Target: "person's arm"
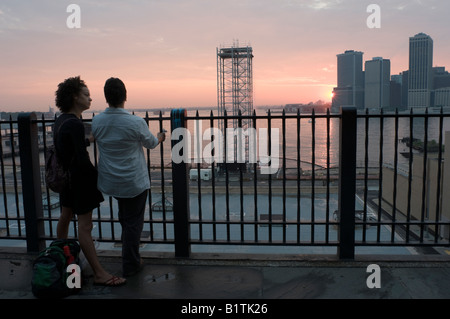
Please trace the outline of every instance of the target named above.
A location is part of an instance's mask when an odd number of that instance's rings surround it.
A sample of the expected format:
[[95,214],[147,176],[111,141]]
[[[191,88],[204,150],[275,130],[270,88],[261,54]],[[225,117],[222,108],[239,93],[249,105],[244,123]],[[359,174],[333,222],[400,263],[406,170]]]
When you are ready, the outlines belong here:
[[86,147],[89,147],[91,143],[93,143],[95,140],[94,136],[92,134],[87,138],[85,138],[85,143]]
[[143,118],[141,122],[140,120],[140,128],[139,126],[140,131],[141,141],[143,146],[149,149],[154,149],[157,145],[165,140],[165,133],[161,132],[157,134],[157,138],[150,132],[148,127]]
[[91,168],[92,166],[87,149],[87,145],[88,139],[85,138],[85,133],[83,123],[77,121],[73,121],[73,125],[71,122],[71,137],[74,150],[74,155],[77,161],[77,164],[81,169],[86,168]]

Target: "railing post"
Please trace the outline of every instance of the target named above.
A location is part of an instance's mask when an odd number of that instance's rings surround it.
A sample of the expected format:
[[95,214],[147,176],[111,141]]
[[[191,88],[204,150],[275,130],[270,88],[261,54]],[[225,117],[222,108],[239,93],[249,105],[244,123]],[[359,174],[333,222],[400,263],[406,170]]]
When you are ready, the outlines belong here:
[[355,253],[355,214],[356,170],[357,117],[357,112],[355,107],[342,107],[341,112],[340,129],[339,158],[339,201],[338,206],[340,219],[339,232],[339,246],[338,253],[340,259],[354,259]]
[[[185,159],[190,157],[190,153],[182,155],[183,160],[179,163],[175,163],[172,158],[172,176],[173,198],[174,229],[175,249],[175,257],[180,258],[190,258],[190,234],[189,215],[190,211],[189,186],[188,163]],[[180,135],[180,138],[174,137],[174,130],[180,128],[187,129],[186,117],[187,113],[185,109],[175,109],[171,111],[172,151],[175,145],[179,143],[183,143],[184,147],[180,148],[185,152],[189,152],[190,148],[190,139],[188,139],[189,134]]]
[[45,248],[43,212],[39,157],[38,136],[37,118],[35,113],[25,113],[19,115],[18,120],[19,146],[21,173],[23,202],[26,227],[27,252],[38,252]]

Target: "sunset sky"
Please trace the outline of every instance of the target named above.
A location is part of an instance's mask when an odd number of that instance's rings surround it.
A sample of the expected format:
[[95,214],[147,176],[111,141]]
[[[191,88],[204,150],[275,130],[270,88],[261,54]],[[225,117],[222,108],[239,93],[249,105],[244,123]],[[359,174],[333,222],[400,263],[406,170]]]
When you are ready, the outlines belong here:
[[[229,0],[140,0],[118,1],[94,0],[0,0],[0,111],[44,111],[54,104],[54,93],[58,83],[69,77],[79,75],[86,81],[93,97],[92,110],[103,110],[106,106],[103,94],[103,86],[106,79],[112,76],[119,77],[125,82],[128,92],[127,108],[141,108],[217,106],[217,89],[216,48],[230,46],[237,39],[240,45],[253,46],[254,105],[280,105],[290,103],[306,103],[319,100],[329,101],[331,92],[337,81],[337,60],[336,55],[350,49],[364,52],[364,61],[380,56],[391,60],[391,75],[408,69],[409,38],[422,31],[434,39],[434,66],[444,66],[450,70],[450,1],[446,0]],[[366,22],[370,14],[366,8],[373,2],[381,7],[381,28],[369,29]],[[71,14],[65,10],[72,2],[81,8],[81,28],[68,28],[66,21]]]

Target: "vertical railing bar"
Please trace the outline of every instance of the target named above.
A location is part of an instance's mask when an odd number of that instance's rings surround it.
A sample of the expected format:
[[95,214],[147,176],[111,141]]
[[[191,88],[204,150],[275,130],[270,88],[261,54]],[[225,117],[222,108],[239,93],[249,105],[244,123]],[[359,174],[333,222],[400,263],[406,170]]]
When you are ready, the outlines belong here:
[[[254,224],[255,242],[257,243],[259,238],[258,233],[258,191],[257,182],[258,184],[257,164],[255,160],[254,167]],[[256,132],[257,126],[256,116],[256,112],[257,111],[253,110],[253,117],[252,122],[253,120],[253,126]],[[256,148],[256,144],[254,147]]]
[[370,130],[369,112],[367,108],[366,110],[365,125],[365,142],[364,173],[364,196],[363,219],[363,224],[364,226],[362,232],[362,241],[366,243],[367,226],[366,228],[367,218],[367,214],[368,192],[368,168],[369,164],[368,160],[369,156],[368,152],[369,148],[369,128]]
[[202,211],[201,188],[202,190],[201,181],[201,157],[202,159],[201,151],[202,147],[201,143],[202,139],[202,132],[200,132],[200,124],[199,113],[197,109],[196,114],[195,123],[195,130],[194,135],[196,139],[197,143],[197,149],[193,151],[196,156],[195,161],[197,161],[197,192],[198,212],[198,216],[199,224],[198,222],[199,234],[199,240],[203,242],[203,228],[202,215]]
[[174,233],[175,257],[180,258],[189,258],[191,247],[190,224],[190,201],[189,178],[187,169],[188,165],[186,161],[191,155],[186,149],[191,141],[186,139],[188,134],[180,134],[177,142],[174,133],[177,129],[187,129],[187,122],[186,118],[187,112],[185,109],[175,109],[171,111],[171,141],[172,153],[174,147],[179,143],[183,143],[184,147],[182,147],[183,153],[182,159],[179,163],[172,161],[172,182],[173,204],[173,221]]
[[[21,175],[22,195],[24,218],[24,222],[26,229],[26,244],[28,252],[38,252],[45,248],[45,228],[43,215],[42,198],[42,185],[40,175],[39,150],[38,141],[38,127],[36,114],[33,112],[20,114],[17,121],[19,150]],[[17,220],[19,230],[19,237],[22,237],[20,219]],[[15,157],[14,152],[11,156]]]
[[[268,226],[269,236],[269,242],[272,243],[272,177],[270,173],[268,176],[268,185],[269,189],[268,202],[269,228]],[[269,158],[271,159],[271,143],[272,143],[271,138],[271,113],[269,109],[267,118],[268,124],[268,154]],[[272,160],[271,160],[270,160],[269,165],[272,165]]]
[[329,241],[330,231],[329,225],[330,211],[330,111],[328,108],[327,110],[326,124],[327,128],[327,161],[326,168],[327,166],[326,177],[326,236],[326,242],[328,245]]
[[384,114],[383,109],[381,109],[380,114],[380,119],[379,126],[380,130],[379,149],[379,164],[378,162],[379,169],[378,198],[378,214],[377,221],[378,219],[377,232],[377,242],[381,242],[381,227],[383,227],[381,224],[381,219],[382,215],[381,213],[382,193],[382,189],[383,171],[382,173],[383,165],[383,155],[384,137],[383,133],[384,129]]
[[441,197],[442,169],[442,156],[443,134],[443,107],[441,107],[439,119],[439,140],[438,147],[439,145],[438,159],[438,163],[437,184],[436,199],[435,222],[435,231],[434,229],[435,237],[435,243],[439,242],[438,241],[439,235],[439,226],[441,205],[441,201],[442,195]]
[[10,138],[11,151],[12,157],[11,155],[13,170],[13,175],[15,194],[16,211],[16,215],[18,227],[18,236],[22,236],[21,226],[20,211],[19,206],[20,208],[19,202],[18,187],[17,174],[15,154],[16,154],[14,142],[14,134],[13,123],[11,115],[10,116],[10,133],[11,131]]
[[0,158],[1,176],[2,184],[3,196],[5,217],[6,235],[8,238],[10,235],[9,219],[8,204],[7,193],[6,188],[5,167],[3,151],[3,144],[1,130],[1,122],[0,124]]
[[393,243],[395,239],[395,228],[397,205],[397,190],[398,168],[398,141],[399,137],[398,134],[399,124],[398,109],[396,109],[395,116],[394,131],[395,129],[394,146],[394,177],[393,188],[394,186],[393,193],[393,204],[391,231],[391,242]]
[[[227,155],[230,150],[228,148],[229,144],[227,140],[228,138],[226,132],[227,132],[228,124],[228,116],[226,110],[224,110],[224,142],[225,148],[226,150],[224,154],[225,158],[225,166],[224,164],[225,172],[225,179],[226,201],[226,225],[227,241],[230,241],[230,213],[229,196],[230,198],[229,189],[229,178],[228,163],[228,159]],[[234,148],[234,142],[233,144],[232,142],[233,146]]]
[[[53,143],[55,143],[54,138],[54,129],[57,118],[58,117],[57,114],[54,114],[52,130]],[[58,194],[59,201],[61,202],[61,195]],[[75,218],[74,216],[72,219],[74,221],[73,225],[74,224],[76,223]],[[62,209],[62,208],[60,205],[60,214]],[[76,229],[74,230],[75,232],[76,234]],[[76,227],[74,226],[73,226],[74,228]]]
[[[211,166],[212,174],[212,205],[213,237],[213,241],[217,241],[217,234],[216,215],[216,196],[215,181],[216,183],[215,174],[215,160],[212,160]],[[211,138],[211,143],[215,142],[216,138],[213,128],[214,128],[214,123],[213,112],[211,109],[210,116]],[[211,156],[215,159],[215,146],[212,150]]]
[[425,112],[424,123],[424,143],[423,147],[424,151],[423,162],[422,188],[422,203],[421,207],[420,228],[420,243],[423,243],[424,237],[424,227],[427,227],[428,232],[428,225],[424,225],[425,219],[429,219],[426,213],[428,210],[428,204],[427,200],[429,196],[427,189],[429,184],[427,180],[428,178],[428,173],[427,169],[428,161],[428,148],[427,150],[428,142],[428,108]]
[[[113,241],[114,240],[116,239],[114,225],[114,217],[113,204],[114,206],[113,197],[111,196],[109,196],[109,200],[110,214],[110,218],[109,222],[111,231],[111,236]],[[101,239],[101,236],[100,237]]]
[[311,164],[312,168],[311,173],[311,243],[314,243],[315,239],[315,164],[316,166],[315,159],[315,121],[316,121],[314,108],[312,111],[312,122],[311,129],[312,135],[311,133],[312,139]]
[[410,231],[411,211],[411,207],[412,185],[412,172],[413,154],[412,150],[413,132],[414,123],[413,116],[413,110],[412,108],[410,112],[409,139],[409,156],[408,179],[408,191],[407,200],[406,233],[406,243],[409,243]]
[[[42,187],[39,158],[39,146],[38,133],[39,129],[36,115],[33,111],[32,113],[20,113],[17,119],[17,124],[19,152],[20,169],[21,175],[22,197],[26,238],[26,246],[28,252],[38,252],[45,248],[45,226],[42,202]],[[20,214],[19,213],[17,221],[19,237],[22,237]],[[16,155],[14,151],[14,138],[11,139],[12,152],[11,156],[13,160]],[[16,195],[18,200],[17,186],[16,188]],[[10,126],[12,133],[14,133],[12,126]]]
[[[52,141],[53,145],[55,143],[54,138],[54,129],[57,118],[57,114],[54,114],[53,119],[52,134]],[[58,195],[58,200],[61,201],[61,198],[59,194]],[[60,212],[61,214],[62,207],[60,207]]]
[[339,239],[338,254],[340,259],[354,259],[355,253],[355,207],[356,179],[357,121],[357,112],[355,107],[341,107],[339,154],[339,200],[338,204],[339,218],[339,229],[338,233]]
[[[163,216],[163,235],[164,241],[167,241],[167,216],[165,198],[166,200],[165,191],[165,179],[164,158],[164,143],[160,143],[160,161],[161,167],[160,172],[161,170],[161,189]],[[159,132],[163,132],[164,130],[162,116],[162,112],[160,109],[158,123],[159,121]]]
[[242,114],[240,109],[238,112],[238,126],[240,130],[239,135],[237,143],[238,147],[237,157],[238,159],[239,173],[240,179],[239,183],[240,187],[240,232],[241,242],[244,242],[244,211],[243,188],[243,170],[245,163],[245,153],[240,155],[244,156],[244,161],[242,164],[240,161],[243,157],[239,158],[239,152],[241,152],[242,148],[240,144],[240,143],[244,143],[244,145],[246,144],[244,138],[245,140],[245,138],[242,131]]
[[[49,188],[45,185],[46,198],[48,218],[49,232],[49,236],[52,237],[54,236],[53,233],[52,214],[51,201]],[[46,154],[47,146],[47,136],[46,123],[44,115],[42,113],[40,121],[42,129],[42,134],[43,150],[44,154]],[[45,183],[42,178],[43,185]],[[41,172],[40,170],[40,175],[42,176]]]
[[[148,191],[149,214],[149,222],[150,240],[153,241],[154,239],[154,232],[153,213],[152,204],[153,200],[152,197],[153,193],[151,189],[151,187]],[[146,148],[147,164],[147,168],[150,184],[151,186],[152,184],[151,171],[151,160],[150,149]],[[148,127],[150,127],[148,111],[146,111],[145,117],[145,121]]]
[[300,151],[301,143],[300,139],[301,131],[301,124],[300,111],[301,110],[297,109],[297,115],[296,119],[297,123],[297,243],[300,244],[301,238],[300,234],[301,230],[301,165],[300,167],[301,162]]
[[285,111],[283,108],[282,117],[282,142],[283,164],[283,170],[282,191],[282,202],[283,200],[282,213],[283,217],[282,218],[284,224],[282,225],[283,227],[283,243],[286,243],[286,229],[287,225],[285,224],[286,220],[286,120]]

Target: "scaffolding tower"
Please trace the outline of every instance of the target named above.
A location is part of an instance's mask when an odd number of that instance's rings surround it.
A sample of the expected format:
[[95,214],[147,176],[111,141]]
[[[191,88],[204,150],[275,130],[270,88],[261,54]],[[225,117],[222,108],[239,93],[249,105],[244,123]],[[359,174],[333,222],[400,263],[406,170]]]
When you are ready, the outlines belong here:
[[[219,116],[235,116],[241,115],[244,116],[251,116],[253,112],[253,72],[252,67],[253,51],[251,46],[240,47],[236,41],[232,47],[222,48],[217,48],[217,82],[218,110]],[[219,121],[219,128],[223,133],[226,128],[236,128],[241,127],[244,131],[253,126],[250,118],[246,118],[240,119],[235,118],[226,121],[224,120]],[[236,157],[238,145],[235,144],[235,155]],[[248,139],[246,139],[246,144],[245,149],[248,150]]]

